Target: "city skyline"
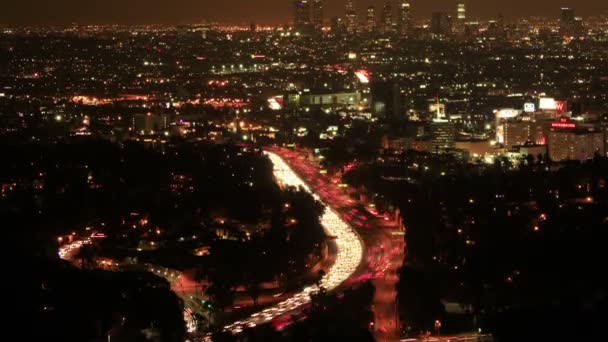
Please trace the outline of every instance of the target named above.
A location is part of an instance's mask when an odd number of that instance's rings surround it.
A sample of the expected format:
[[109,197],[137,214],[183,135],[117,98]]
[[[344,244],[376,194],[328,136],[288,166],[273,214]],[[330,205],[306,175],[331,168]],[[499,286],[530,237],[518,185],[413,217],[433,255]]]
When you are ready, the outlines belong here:
[[[51,2],[39,0],[30,0],[21,2],[12,2],[4,6],[3,10],[0,14],[0,25],[64,25],[73,23],[84,24],[169,24],[192,23],[203,21],[211,21],[229,24],[245,24],[251,22],[270,25],[289,24],[293,22],[292,2],[281,0],[261,0],[254,3],[240,0],[228,0],[218,3],[209,1],[177,0],[173,2],[133,0],[122,1],[114,0],[103,1],[91,0],[84,4],[75,0],[58,0]],[[467,19],[484,19],[493,18],[501,14],[508,18],[539,16],[558,19],[560,15],[560,8],[565,6],[575,8],[577,16],[608,15],[608,4],[602,1],[587,0],[577,1],[570,0],[557,2],[550,0],[527,2],[520,0],[504,3],[497,0],[486,1],[476,0],[468,0],[466,4],[467,8]],[[456,15],[457,0],[442,0],[431,3],[419,1],[411,1],[413,19],[429,19],[433,12],[441,11]],[[326,1],[324,7],[325,26],[333,16],[344,16],[345,1]],[[367,7],[371,5],[382,9],[385,0],[360,0],[357,5],[357,12],[361,20]]]

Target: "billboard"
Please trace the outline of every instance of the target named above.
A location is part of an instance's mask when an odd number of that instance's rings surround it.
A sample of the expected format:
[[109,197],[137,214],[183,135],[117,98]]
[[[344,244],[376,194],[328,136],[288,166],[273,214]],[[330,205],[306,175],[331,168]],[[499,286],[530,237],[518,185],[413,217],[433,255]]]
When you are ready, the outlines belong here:
[[555,110],[556,108],[556,102],[554,98],[540,98],[539,105],[539,109],[544,110]]
[[555,109],[557,113],[564,113],[568,110],[567,105],[567,101],[556,101],[555,104],[556,104],[556,108]]
[[535,103],[525,103],[524,106],[524,111],[527,113],[534,113],[536,111],[536,107]]
[[514,118],[520,115],[521,114],[521,110],[511,109],[501,109],[495,112],[497,120],[498,119],[505,119]]
[[553,98],[540,98],[539,107],[539,109],[544,110],[555,111],[558,113],[563,113],[567,111],[567,101],[557,101]]

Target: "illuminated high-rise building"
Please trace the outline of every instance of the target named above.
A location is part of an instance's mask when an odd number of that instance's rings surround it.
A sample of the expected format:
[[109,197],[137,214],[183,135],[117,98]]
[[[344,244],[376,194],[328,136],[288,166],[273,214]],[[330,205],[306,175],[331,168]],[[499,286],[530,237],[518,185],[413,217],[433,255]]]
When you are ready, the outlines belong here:
[[431,32],[436,35],[441,36],[445,36],[451,34],[452,30],[452,18],[447,13],[443,12],[435,12],[432,14],[431,25]]
[[465,29],[466,15],[466,7],[465,0],[458,0],[457,5],[457,15],[456,28],[458,32],[459,33],[463,34]]
[[370,5],[367,9],[366,14],[366,28],[367,32],[374,32],[376,29],[376,20],[375,7]]
[[324,0],[313,0],[313,7],[312,11],[313,23],[315,30],[321,30],[323,26],[324,22],[323,11]]
[[357,29],[357,7],[356,0],[347,0],[346,3],[346,24],[347,32],[350,34],[356,33]]
[[382,30],[384,34],[388,33],[391,33],[393,30],[392,9],[392,6],[390,1],[385,1],[383,8],[381,19]]
[[548,137],[548,144],[549,156],[553,161],[574,160],[585,160],[593,158],[597,152],[600,155],[605,155],[604,133],[594,127],[587,127],[579,125],[576,121],[572,121],[562,117],[560,120],[552,123]]
[[575,11],[573,8],[569,8],[563,7],[565,8],[561,8],[561,15],[560,20],[562,25],[565,24],[569,24],[575,21]]
[[408,34],[411,27],[411,6],[409,0],[400,0],[398,10],[399,11],[398,20],[399,32],[402,34]]
[[465,0],[458,0],[457,7],[457,18],[459,22],[463,22],[463,24],[466,19],[466,7]]
[[310,25],[310,7],[309,0],[294,0],[294,26],[296,30],[306,30]]
[[452,149],[455,147],[456,129],[455,124],[446,119],[433,119],[430,125],[430,132],[432,137],[431,144],[431,152],[438,153],[444,152],[446,150]]
[[582,33],[583,27],[582,19],[575,16],[575,10],[571,8],[561,8],[560,25],[560,34],[564,35],[573,36],[579,35]]

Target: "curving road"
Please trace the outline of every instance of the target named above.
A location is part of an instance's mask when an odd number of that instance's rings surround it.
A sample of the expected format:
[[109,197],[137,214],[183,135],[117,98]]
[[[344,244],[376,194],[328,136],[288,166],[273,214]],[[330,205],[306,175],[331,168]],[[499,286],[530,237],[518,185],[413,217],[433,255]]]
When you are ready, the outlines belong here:
[[[335,261],[321,281],[321,285],[328,290],[333,290],[353,276],[363,261],[364,249],[363,241],[357,232],[349,226],[334,209],[326,204],[326,209],[321,219],[321,223],[325,230],[327,235],[333,237],[337,249]],[[314,285],[305,288],[291,297],[269,307],[259,312],[253,314],[244,320],[238,321],[224,327],[225,330],[235,334],[242,332],[245,328],[267,323],[283,315],[299,308],[309,303],[311,294],[318,290],[318,286]],[[268,151],[264,151],[274,165],[274,174],[278,182],[284,186],[290,186],[301,187],[313,195],[315,199],[321,201],[320,197],[310,189],[306,183],[298,176],[278,154]],[[84,244],[90,243],[89,239],[76,241],[63,246],[59,249],[59,256],[67,260],[71,259],[77,250]],[[153,266],[147,265],[151,272],[157,271],[162,274],[162,270],[158,266],[156,271]],[[195,322],[188,322],[189,330],[193,331],[195,327]],[[167,271],[163,272],[166,276]]]
[[[329,236],[335,237],[337,250],[335,262],[322,279],[321,285],[329,290],[334,289],[354,275],[363,260],[364,247],[360,237],[331,207],[327,206],[321,219],[321,223]],[[249,317],[225,327],[224,329],[233,333],[240,333],[245,328],[267,323],[282,315],[298,308],[310,302],[310,294],[318,290],[317,286],[307,286],[300,292],[287,299]],[[320,200],[319,196],[311,191],[307,185],[288,165],[280,156],[272,152],[264,151],[273,164],[275,177],[282,185],[300,187],[311,193],[315,199]]]

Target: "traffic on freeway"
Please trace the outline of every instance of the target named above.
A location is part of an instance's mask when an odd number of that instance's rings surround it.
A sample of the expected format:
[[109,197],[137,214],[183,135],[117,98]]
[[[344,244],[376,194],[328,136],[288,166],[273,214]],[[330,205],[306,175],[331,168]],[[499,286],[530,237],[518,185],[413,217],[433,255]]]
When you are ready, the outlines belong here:
[[[334,237],[337,249],[335,262],[321,280],[321,286],[329,290],[333,290],[352,276],[357,270],[363,259],[363,243],[357,232],[350,227],[331,207],[327,206],[321,219],[321,223],[326,231],[327,235]],[[250,316],[245,319],[226,326],[225,330],[235,333],[240,333],[246,328],[269,322],[310,302],[310,295],[319,289],[316,285],[306,287],[300,292],[287,299]],[[307,185],[289,166],[278,154],[266,150],[265,153],[273,163],[274,174],[278,182],[285,186],[300,187],[311,193],[316,199],[321,201],[320,197],[312,191]]]

